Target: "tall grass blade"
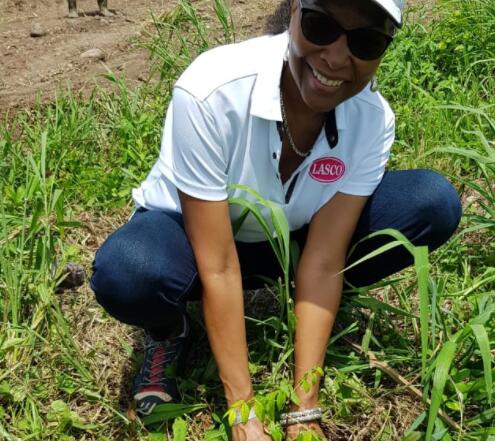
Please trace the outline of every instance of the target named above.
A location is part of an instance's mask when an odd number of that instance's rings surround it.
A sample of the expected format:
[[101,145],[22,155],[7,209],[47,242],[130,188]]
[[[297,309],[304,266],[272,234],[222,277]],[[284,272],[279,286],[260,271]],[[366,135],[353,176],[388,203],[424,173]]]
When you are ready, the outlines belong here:
[[457,346],[456,341],[449,341],[444,344],[438,355],[436,362],[436,367],[433,380],[433,386],[431,398],[431,402],[428,415],[428,422],[425,441],[431,441],[436,419],[437,419],[438,411],[442,402],[442,396]]
[[152,414],[141,418],[141,420],[145,425],[157,423],[161,422],[201,410],[207,407],[205,404],[193,404],[191,405],[166,403],[156,406]]
[[473,324],[471,328],[478,344],[482,359],[483,363],[484,376],[486,385],[486,389],[488,402],[490,406],[492,405],[493,393],[492,365],[492,360],[490,349],[490,343],[488,334],[484,325],[480,324]]
[[224,43],[231,43],[235,42],[235,34],[234,25],[230,11],[227,4],[224,0],[214,0],[214,9],[217,17],[223,28]]
[[358,245],[368,239],[382,235],[390,236],[396,240],[392,241],[378,248],[352,264],[346,267],[343,272],[355,266],[380,254],[398,246],[403,246],[413,255],[415,269],[417,276],[420,301],[420,322],[422,365],[422,379],[425,379],[428,352],[429,350],[429,315],[430,305],[428,289],[428,275],[429,267],[427,247],[415,247],[403,234],[396,230],[390,229],[385,229],[369,235],[357,242],[350,250],[349,255],[350,257]]
[[[422,378],[425,379],[429,346],[428,347],[429,333],[429,319],[430,305],[428,287],[428,273],[429,269],[428,254],[428,248],[424,246],[418,247],[413,251],[414,263],[418,281],[418,286],[420,305],[420,325],[421,343],[422,365]],[[433,315],[436,307],[435,306],[433,305],[431,309]]]
[[[287,345],[286,350],[291,349],[296,323],[296,319],[293,309],[293,301],[290,294],[290,266],[291,260],[290,253],[291,249],[290,238],[290,230],[288,222],[283,209],[277,204],[264,198],[256,191],[248,186],[237,184],[229,185],[229,189],[238,190],[244,193],[247,197],[229,197],[229,203],[243,207],[243,211],[241,217],[245,216],[245,209],[249,210],[257,220],[260,225],[276,256],[283,273],[283,286],[278,282],[278,290],[280,294],[281,318],[285,316],[287,327]],[[258,205],[265,209],[270,216],[273,230],[266,220]],[[280,330],[276,330],[277,337]],[[247,199],[254,199],[254,202]]]

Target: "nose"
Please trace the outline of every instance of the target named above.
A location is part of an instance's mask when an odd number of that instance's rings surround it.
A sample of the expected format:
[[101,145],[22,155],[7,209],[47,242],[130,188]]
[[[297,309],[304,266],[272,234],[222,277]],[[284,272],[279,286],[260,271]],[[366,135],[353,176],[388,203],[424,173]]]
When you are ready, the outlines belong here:
[[349,62],[351,57],[351,53],[348,46],[347,37],[345,34],[341,34],[337,40],[330,44],[326,46],[322,49],[320,57],[324,60],[331,70],[337,70],[341,68],[346,66]]

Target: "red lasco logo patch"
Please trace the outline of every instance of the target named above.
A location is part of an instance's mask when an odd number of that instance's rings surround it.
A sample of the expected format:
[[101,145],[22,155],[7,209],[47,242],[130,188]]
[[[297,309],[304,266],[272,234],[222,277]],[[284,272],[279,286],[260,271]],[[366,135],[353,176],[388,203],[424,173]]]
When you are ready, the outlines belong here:
[[315,160],[311,165],[309,171],[309,175],[314,179],[319,182],[328,183],[336,181],[342,177],[345,171],[345,164],[339,159],[335,157],[325,157]]

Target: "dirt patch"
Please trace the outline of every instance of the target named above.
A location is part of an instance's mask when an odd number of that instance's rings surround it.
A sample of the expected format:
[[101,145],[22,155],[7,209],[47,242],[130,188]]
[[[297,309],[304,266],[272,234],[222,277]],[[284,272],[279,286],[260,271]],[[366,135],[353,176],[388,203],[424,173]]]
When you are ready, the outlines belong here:
[[[110,8],[116,14],[112,17],[102,17],[97,12],[98,8],[96,0],[78,0],[80,17],[76,19],[67,19],[68,8],[65,0],[50,1],[46,0],[14,0],[0,5],[0,57],[3,61],[0,65],[0,106],[3,110],[22,107],[31,104],[40,92],[45,97],[53,97],[58,88],[69,88],[76,91],[93,86],[98,76],[106,71],[105,65],[99,61],[91,59],[81,59],[80,55],[89,49],[96,48],[101,49],[105,55],[107,67],[116,72],[124,72],[131,82],[146,74],[148,62],[146,52],[135,47],[130,41],[132,36],[138,34],[143,25],[150,16],[151,11],[160,12],[166,9],[166,2],[162,0],[110,0]],[[36,39],[30,35],[33,24],[39,24],[47,34]]]
[[[53,99],[57,90],[70,89],[74,91],[91,90],[96,83],[101,81],[102,75],[109,69],[116,73],[125,75],[130,86],[148,78],[150,64],[147,51],[132,42],[150,25],[152,13],[157,15],[173,8],[175,0],[109,0],[109,8],[114,13],[114,17],[99,16],[96,0],[78,0],[79,19],[68,19],[67,0],[0,0],[0,98],[0,114],[31,105],[40,93],[45,101]],[[238,36],[254,35],[261,28],[264,16],[277,5],[277,0],[235,0],[231,6],[235,22],[239,23]],[[104,52],[105,61],[88,58],[83,60],[80,55],[95,47]],[[212,10],[211,2],[196,2],[199,12],[209,14]],[[45,35],[38,37],[30,36],[33,26],[41,26]]]

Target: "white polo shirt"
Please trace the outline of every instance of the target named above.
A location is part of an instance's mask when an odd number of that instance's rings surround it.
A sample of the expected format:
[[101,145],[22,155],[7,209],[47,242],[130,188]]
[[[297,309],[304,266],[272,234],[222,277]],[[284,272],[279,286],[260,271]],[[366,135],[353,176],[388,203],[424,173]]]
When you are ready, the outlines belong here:
[[[202,54],[191,64],[177,81],[165,120],[160,155],[145,181],[132,194],[137,205],[152,210],[166,210],[181,211],[177,189],[199,199],[218,201],[233,197],[242,197],[255,201],[251,195],[238,189],[231,188],[230,184],[243,184],[257,191],[265,198],[277,203],[284,210],[291,230],[295,230],[310,222],[314,214],[338,192],[355,195],[371,195],[382,178],[394,137],[394,114],[382,96],[366,87],[362,92],[339,105],[335,110],[338,139],[337,145],[331,149],[323,128],[310,154],[283,185],[280,179],[279,166],[282,145],[277,123],[282,121],[280,103],[280,80],[288,38],[287,33],[273,36],[265,36],[230,45],[218,47]],[[249,215],[236,235],[236,240],[249,242],[267,240],[253,215]],[[230,208],[231,220],[237,219],[243,209],[233,204]],[[262,211],[270,226],[270,213]]]

